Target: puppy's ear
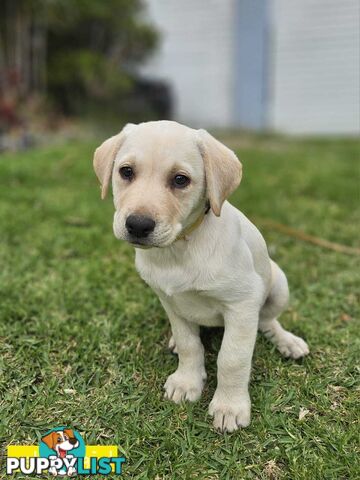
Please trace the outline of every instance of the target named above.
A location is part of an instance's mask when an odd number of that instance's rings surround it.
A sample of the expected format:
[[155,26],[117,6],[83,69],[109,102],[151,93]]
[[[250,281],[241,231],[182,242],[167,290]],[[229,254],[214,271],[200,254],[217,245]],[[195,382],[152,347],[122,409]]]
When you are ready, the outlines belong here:
[[52,432],[47,435],[41,438],[41,441],[45,443],[50,449],[54,449],[54,448],[56,444],[55,435],[56,437],[56,432]]
[[113,166],[115,158],[123,143],[127,133],[136,125],[132,124],[127,124],[121,132],[103,142],[95,151],[93,161],[94,170],[101,184],[101,198],[104,199],[107,193],[112,173]]
[[199,140],[198,144],[204,163],[206,183],[207,193],[211,208],[216,216],[220,216],[221,208],[227,197],[237,188],[240,183],[242,175],[242,166],[235,153],[213,137],[206,130],[198,130]]

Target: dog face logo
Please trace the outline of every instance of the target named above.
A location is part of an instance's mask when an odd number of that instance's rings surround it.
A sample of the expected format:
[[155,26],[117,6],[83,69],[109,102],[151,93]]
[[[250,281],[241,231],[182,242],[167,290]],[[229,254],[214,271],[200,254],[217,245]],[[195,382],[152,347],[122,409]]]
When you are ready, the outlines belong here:
[[70,451],[77,448],[79,446],[79,442],[75,436],[73,430],[65,428],[66,429],[51,432],[45,436],[41,439],[50,449],[55,451],[58,457],[65,458]]
[[77,472],[77,461],[79,457],[85,457],[85,444],[79,433],[67,427],[63,426],[54,429],[46,433],[41,439],[39,452],[41,457],[48,458],[52,463],[48,471],[51,474],[55,476],[60,475],[66,475],[71,476]]

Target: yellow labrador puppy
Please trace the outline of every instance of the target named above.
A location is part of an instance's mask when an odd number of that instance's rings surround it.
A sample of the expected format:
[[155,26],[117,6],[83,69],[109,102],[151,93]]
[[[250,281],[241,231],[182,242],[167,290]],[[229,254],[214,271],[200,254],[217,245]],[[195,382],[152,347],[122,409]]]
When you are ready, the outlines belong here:
[[216,429],[230,432],[249,424],[251,404],[248,389],[253,351],[258,328],[272,342],[285,357],[299,358],[309,353],[307,344],[300,338],[282,328],[277,318],[287,305],[289,294],[285,273],[270,259],[263,237],[252,223],[226,200],[240,183],[242,168],[235,154],[204,130],[195,130],[171,121],[155,121],[137,125],[129,124],[117,135],[105,141],[96,151],[94,157],[94,168],[101,185],[102,199],[112,181],[115,210],[113,228],[115,236],[134,245],[136,252],[136,267],[141,276],[157,294],[169,318],[172,330],[170,345],[178,354],[178,368],[165,382],[165,397],[177,403],[184,400],[195,401],[200,397],[206,377],[204,365],[204,349],[199,336],[199,326],[224,326],[224,334],[217,362],[217,387],[209,407]]

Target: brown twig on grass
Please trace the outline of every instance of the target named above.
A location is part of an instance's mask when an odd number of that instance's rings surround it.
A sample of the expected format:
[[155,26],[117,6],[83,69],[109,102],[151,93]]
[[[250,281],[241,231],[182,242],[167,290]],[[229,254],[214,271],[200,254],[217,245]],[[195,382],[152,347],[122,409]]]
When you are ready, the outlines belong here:
[[264,219],[260,218],[256,219],[256,223],[265,227],[271,229],[278,231],[287,235],[301,240],[318,246],[338,252],[347,254],[352,255],[360,255],[360,248],[352,247],[345,245],[329,241],[306,233],[302,231],[274,221],[269,219]]

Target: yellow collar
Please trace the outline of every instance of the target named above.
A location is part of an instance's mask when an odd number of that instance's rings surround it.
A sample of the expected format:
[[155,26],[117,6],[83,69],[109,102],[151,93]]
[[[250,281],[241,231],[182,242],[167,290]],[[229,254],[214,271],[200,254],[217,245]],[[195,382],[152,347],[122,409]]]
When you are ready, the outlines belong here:
[[203,221],[205,216],[208,212],[211,206],[207,205],[205,211],[201,213],[201,215],[196,219],[194,223],[190,225],[182,231],[180,235],[176,238],[176,241],[181,240],[183,240],[199,227]]

